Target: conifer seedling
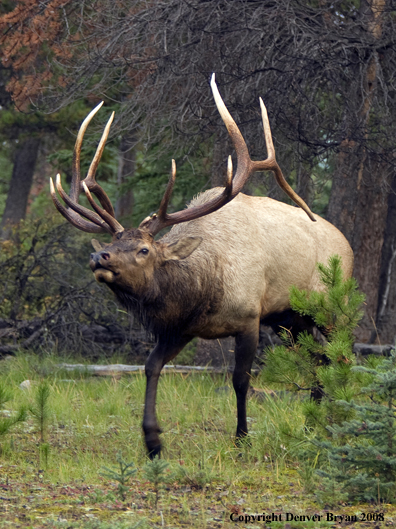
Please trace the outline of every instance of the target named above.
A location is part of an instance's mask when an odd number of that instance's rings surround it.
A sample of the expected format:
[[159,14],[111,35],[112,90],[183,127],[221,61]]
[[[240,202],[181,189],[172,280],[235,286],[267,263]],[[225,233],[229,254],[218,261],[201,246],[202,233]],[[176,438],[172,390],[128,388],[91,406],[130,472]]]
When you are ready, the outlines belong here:
[[128,490],[128,482],[130,478],[136,474],[137,470],[135,466],[134,462],[127,463],[122,457],[121,451],[119,451],[116,457],[117,462],[119,467],[119,471],[106,467],[102,467],[104,470],[104,472],[100,472],[100,475],[109,479],[114,480],[118,482],[118,487],[117,491],[122,502],[126,500],[126,493]]

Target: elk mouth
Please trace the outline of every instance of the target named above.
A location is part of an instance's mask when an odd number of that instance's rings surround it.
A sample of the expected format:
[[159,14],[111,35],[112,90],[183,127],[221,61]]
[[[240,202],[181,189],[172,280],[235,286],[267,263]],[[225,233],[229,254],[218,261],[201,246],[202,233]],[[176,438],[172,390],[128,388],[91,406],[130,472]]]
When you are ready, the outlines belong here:
[[96,281],[101,282],[111,283],[115,281],[116,277],[115,273],[109,270],[102,267],[98,267],[93,271]]
[[94,274],[95,278],[98,282],[103,282],[110,283],[114,282],[116,277],[118,274],[104,267],[97,261],[91,259],[90,266]]

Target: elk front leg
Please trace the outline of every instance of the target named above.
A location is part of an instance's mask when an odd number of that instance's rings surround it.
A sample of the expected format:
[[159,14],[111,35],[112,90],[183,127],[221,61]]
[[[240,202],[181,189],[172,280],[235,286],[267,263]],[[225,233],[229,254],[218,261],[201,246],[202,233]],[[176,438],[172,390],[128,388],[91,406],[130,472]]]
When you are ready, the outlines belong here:
[[176,345],[159,342],[155,347],[149,356],[145,364],[146,386],[145,403],[143,421],[142,426],[149,457],[152,459],[161,452],[161,445],[159,435],[161,431],[158,425],[156,414],[156,398],[158,382],[161,371],[164,365],[176,356],[191,339],[183,339]]
[[259,325],[257,324],[256,328],[248,333],[241,333],[236,335],[235,344],[235,367],[233,375],[233,384],[236,395],[237,403],[237,425],[236,436],[237,440],[246,436],[248,432],[246,413],[246,398],[250,380],[252,363],[256,353],[259,335]]

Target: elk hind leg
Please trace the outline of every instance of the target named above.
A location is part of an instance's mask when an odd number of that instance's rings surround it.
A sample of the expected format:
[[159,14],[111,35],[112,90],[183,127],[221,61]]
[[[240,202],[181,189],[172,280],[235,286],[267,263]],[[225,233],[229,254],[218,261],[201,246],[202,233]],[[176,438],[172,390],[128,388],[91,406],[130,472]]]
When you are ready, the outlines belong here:
[[246,402],[251,374],[251,368],[257,349],[259,332],[257,323],[256,329],[248,333],[240,333],[236,335],[235,344],[235,367],[233,375],[233,384],[236,395],[237,405],[237,425],[236,436],[237,440],[246,436],[248,432],[246,410]]

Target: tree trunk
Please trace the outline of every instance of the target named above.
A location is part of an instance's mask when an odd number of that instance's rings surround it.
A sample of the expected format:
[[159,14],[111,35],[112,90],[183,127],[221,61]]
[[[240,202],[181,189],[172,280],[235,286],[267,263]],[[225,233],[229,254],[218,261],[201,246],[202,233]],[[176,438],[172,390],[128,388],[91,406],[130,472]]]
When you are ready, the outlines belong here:
[[34,170],[40,143],[40,139],[35,137],[28,137],[19,144],[15,154],[13,171],[6,203],[5,209],[0,227],[0,238],[6,239],[10,237],[13,226],[17,225],[21,220],[25,218],[28,199],[33,179]]
[[375,334],[374,332],[372,338],[373,343],[377,337],[377,332],[382,343],[387,343],[391,344],[395,343],[396,335],[396,233],[395,229],[396,223],[396,175],[394,172],[391,184],[391,188],[388,196],[386,226],[384,232],[384,243],[382,249],[380,279],[379,284],[377,315],[376,319],[377,327]]
[[380,286],[381,261],[387,217],[388,200],[387,169],[386,164],[381,162],[376,156],[372,155],[365,160],[362,180],[358,190],[355,224],[352,242],[355,258],[354,275],[358,282],[360,288],[366,295],[365,313],[357,331],[357,335],[360,341],[371,341],[376,335],[376,320],[378,309],[378,294]]
[[[367,150],[366,143],[368,136],[368,124],[377,80],[378,58],[377,52],[373,52],[368,62],[364,82],[364,91],[358,83],[351,85],[350,98],[346,101],[345,114],[348,125],[345,138],[340,146],[328,211],[328,220],[342,231],[350,243],[354,252],[355,259],[354,276],[357,280],[360,288],[366,295],[366,302],[363,320],[355,333],[360,341],[371,340],[376,328],[375,320],[378,312],[378,293],[380,285],[381,258],[387,215],[388,190],[389,186],[387,165],[380,160],[380,156]],[[373,38],[379,38],[381,31],[382,15],[384,7],[384,0],[372,0],[362,3],[362,13],[370,8],[371,12],[367,30]]]
[[134,198],[133,189],[130,187],[126,187],[126,185],[130,179],[134,176],[136,164],[136,155],[134,145],[136,142],[135,134],[131,133],[122,137],[119,153],[119,159],[117,180],[119,195],[116,202],[115,212],[117,219],[122,220],[128,219],[132,216],[134,203]]
[[388,183],[388,167],[374,153],[366,153],[362,145],[345,140],[338,157],[328,211],[328,220],[340,229],[351,244],[355,256],[354,276],[357,280],[360,288],[366,295],[365,315],[357,331],[358,340],[365,341],[370,339],[374,330],[378,306],[378,291],[380,283],[381,257],[387,219]]

